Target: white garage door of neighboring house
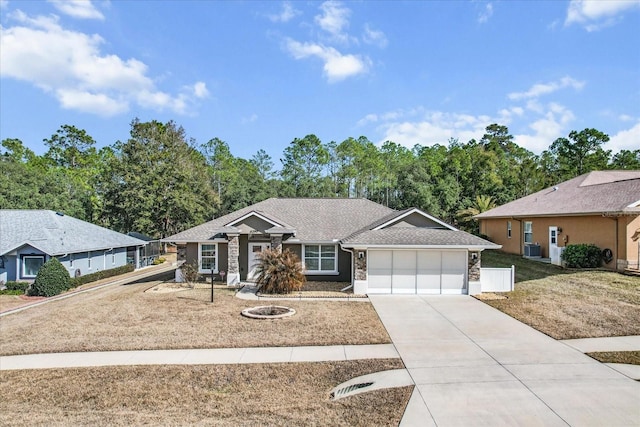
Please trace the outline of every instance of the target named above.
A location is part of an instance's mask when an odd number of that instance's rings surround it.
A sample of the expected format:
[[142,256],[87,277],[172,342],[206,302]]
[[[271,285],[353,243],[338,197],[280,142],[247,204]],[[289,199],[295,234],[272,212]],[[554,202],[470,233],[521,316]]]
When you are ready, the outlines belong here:
[[368,254],[368,293],[377,294],[416,294],[466,294],[467,251],[404,250],[370,250]]

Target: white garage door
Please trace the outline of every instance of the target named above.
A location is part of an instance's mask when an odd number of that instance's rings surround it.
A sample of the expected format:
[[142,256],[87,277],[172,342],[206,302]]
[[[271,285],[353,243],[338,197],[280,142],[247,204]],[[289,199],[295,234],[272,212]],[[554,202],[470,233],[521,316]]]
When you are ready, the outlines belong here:
[[388,293],[399,294],[467,294],[466,283],[467,259],[466,251],[405,250],[370,250],[368,256],[368,292],[374,294]]

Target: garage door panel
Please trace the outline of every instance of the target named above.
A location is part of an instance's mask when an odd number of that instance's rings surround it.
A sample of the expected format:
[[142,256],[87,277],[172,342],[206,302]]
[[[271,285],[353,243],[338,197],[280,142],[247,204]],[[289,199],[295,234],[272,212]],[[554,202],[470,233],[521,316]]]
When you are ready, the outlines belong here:
[[370,293],[435,294],[466,294],[466,280],[467,258],[466,251],[410,250],[371,250],[368,257],[368,285]]
[[440,294],[440,281],[441,253],[438,251],[417,251],[417,275],[416,279],[417,285],[417,293],[422,294]]
[[393,251],[392,257],[393,261],[392,288],[392,293],[403,294],[414,294],[416,291],[416,251]]
[[442,294],[459,294],[466,293],[465,277],[467,265],[466,256],[466,252],[442,252]]
[[392,251],[370,251],[368,258],[368,293],[383,294],[391,293],[392,263]]

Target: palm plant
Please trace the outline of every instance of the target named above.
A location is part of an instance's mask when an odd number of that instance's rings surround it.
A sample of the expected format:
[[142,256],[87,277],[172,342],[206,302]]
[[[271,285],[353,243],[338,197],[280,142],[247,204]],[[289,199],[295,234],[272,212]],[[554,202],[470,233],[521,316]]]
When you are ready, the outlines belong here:
[[305,282],[304,268],[300,260],[296,254],[287,249],[281,252],[277,250],[269,249],[265,249],[259,256],[259,263],[256,268],[257,274],[256,283],[260,291],[264,293],[277,294],[285,294],[300,290]]
[[460,222],[465,225],[470,223],[474,220],[474,216],[486,211],[487,211],[496,207],[496,203],[492,196],[484,195],[475,196],[476,198],[473,205],[465,209],[458,210],[456,216]]

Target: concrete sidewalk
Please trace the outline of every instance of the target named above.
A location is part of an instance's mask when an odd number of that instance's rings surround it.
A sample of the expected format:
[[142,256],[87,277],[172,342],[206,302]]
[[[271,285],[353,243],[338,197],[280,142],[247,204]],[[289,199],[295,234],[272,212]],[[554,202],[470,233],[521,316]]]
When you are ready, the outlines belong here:
[[125,351],[58,353],[7,356],[0,356],[0,370],[41,369],[104,366],[141,365],[188,365],[211,364],[242,364],[336,361],[368,359],[400,358],[393,344],[376,344],[374,345],[345,345],[323,346],[235,348]]
[[635,426],[640,425],[639,384],[563,343],[559,342],[468,296],[425,296],[375,295],[370,298],[416,385],[402,420],[401,426],[442,426],[449,425],[500,426],[524,425],[565,426]]

